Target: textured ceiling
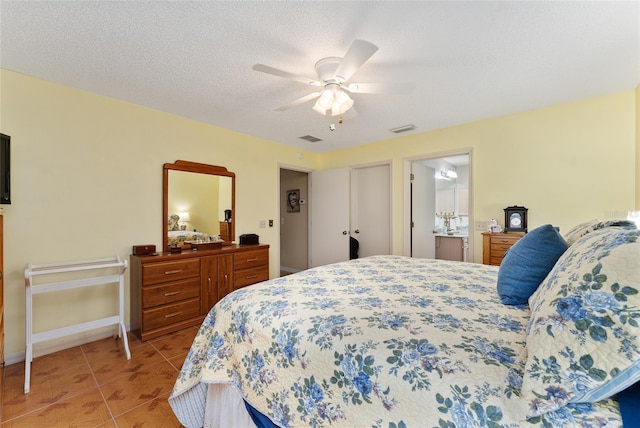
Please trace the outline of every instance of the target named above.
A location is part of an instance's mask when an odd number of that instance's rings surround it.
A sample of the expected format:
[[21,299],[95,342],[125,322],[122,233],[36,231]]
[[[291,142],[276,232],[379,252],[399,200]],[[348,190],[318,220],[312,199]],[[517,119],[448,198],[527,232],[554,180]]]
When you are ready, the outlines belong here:
[[[40,2],[0,1],[0,66],[6,69],[312,151],[323,152],[396,137],[390,129],[413,123],[417,128],[405,135],[631,89],[640,83],[640,2],[506,2],[365,2],[212,2],[104,1]],[[380,48],[351,80],[359,82],[407,82],[416,85],[409,95],[354,94],[356,117],[348,113],[332,133],[328,124],[338,121],[312,111],[313,101],[280,113],[273,110],[315,90],[310,86],[252,70],[254,64],[261,63],[296,74],[315,77],[314,63],[325,56],[343,56],[354,39],[367,40]],[[298,138],[307,134],[323,139],[315,144]]]

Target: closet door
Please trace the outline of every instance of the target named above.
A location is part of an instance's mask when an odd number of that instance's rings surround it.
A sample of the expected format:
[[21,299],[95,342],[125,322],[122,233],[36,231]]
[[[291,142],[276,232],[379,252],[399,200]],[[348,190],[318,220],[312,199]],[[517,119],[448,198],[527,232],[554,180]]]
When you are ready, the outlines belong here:
[[390,165],[385,164],[367,167],[334,169],[311,173],[310,197],[311,235],[310,266],[313,267],[341,261],[349,260],[350,236],[359,241],[359,257],[391,253],[391,206]]
[[339,169],[311,172],[310,177],[310,196],[309,201],[310,217],[310,267],[315,267],[349,259],[349,239],[350,203],[350,168]]
[[391,224],[390,220],[391,212],[390,165],[384,164],[374,166],[354,168],[351,172],[351,211],[350,216],[351,236],[359,241],[359,257],[365,257],[375,255],[391,254]]

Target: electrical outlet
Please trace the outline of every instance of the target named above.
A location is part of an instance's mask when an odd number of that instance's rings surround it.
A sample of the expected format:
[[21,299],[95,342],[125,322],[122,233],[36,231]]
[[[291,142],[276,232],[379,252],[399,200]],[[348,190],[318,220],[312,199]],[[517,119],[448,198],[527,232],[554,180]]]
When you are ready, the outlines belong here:
[[478,221],[476,222],[475,223],[475,230],[478,231],[487,231],[489,228],[489,223],[491,222],[485,221]]

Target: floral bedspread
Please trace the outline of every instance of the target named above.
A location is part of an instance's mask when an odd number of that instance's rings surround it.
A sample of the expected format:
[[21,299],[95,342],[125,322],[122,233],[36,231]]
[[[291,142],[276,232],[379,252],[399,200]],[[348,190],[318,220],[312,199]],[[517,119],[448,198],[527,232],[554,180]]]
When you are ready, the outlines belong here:
[[209,235],[204,233],[199,232],[187,231],[168,231],[167,237],[167,244],[171,246],[183,246],[186,242],[191,241],[202,240],[209,241]]
[[613,399],[586,405],[568,405],[555,412],[529,420],[523,419],[524,409],[519,393],[524,365],[525,329],[529,319],[529,308],[501,305],[496,290],[497,267],[477,264],[390,256],[375,256],[320,267],[244,288],[228,295],[213,308],[203,323],[181,370],[169,400],[178,418],[185,426],[202,426],[207,383],[229,383],[241,392],[247,402],[281,427],[499,427],[544,426],[613,427],[622,425],[617,404]]

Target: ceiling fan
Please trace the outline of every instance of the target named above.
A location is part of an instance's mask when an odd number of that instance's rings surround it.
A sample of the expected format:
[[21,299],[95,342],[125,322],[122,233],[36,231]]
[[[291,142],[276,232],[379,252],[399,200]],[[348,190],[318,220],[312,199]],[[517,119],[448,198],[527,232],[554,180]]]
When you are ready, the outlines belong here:
[[362,40],[354,40],[343,58],[335,57],[329,57],[323,58],[316,62],[315,67],[318,78],[311,78],[291,73],[262,64],[255,64],[252,69],[258,71],[304,83],[313,86],[323,88],[292,101],[288,104],[274,109],[278,111],[284,111],[296,106],[318,98],[313,109],[321,114],[334,116],[343,114],[353,106],[353,100],[347,93],[379,94],[390,93],[408,93],[411,89],[412,85],[401,83],[346,83],[379,48],[373,44]]

